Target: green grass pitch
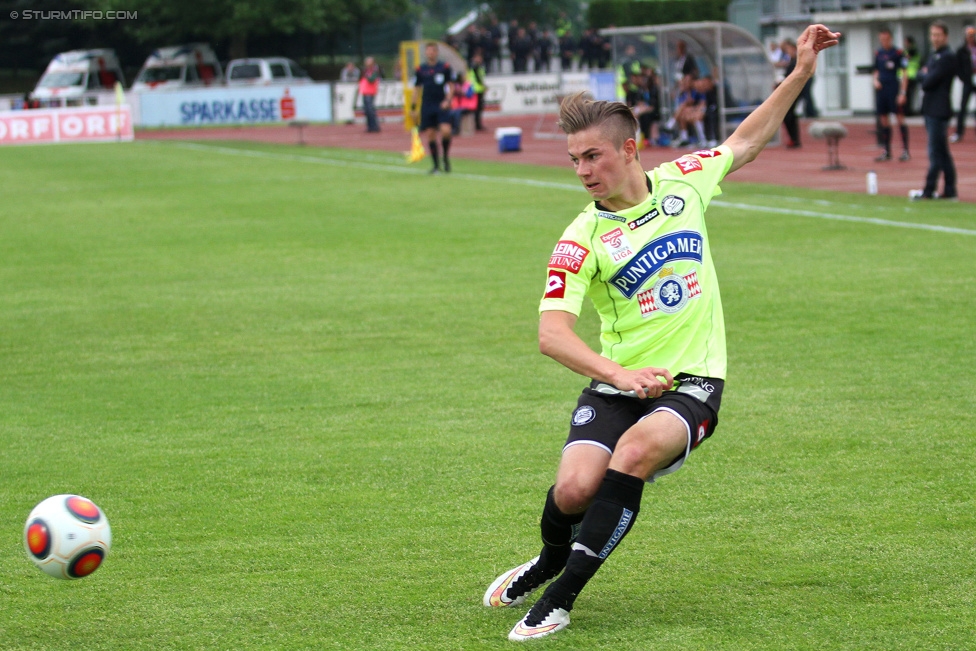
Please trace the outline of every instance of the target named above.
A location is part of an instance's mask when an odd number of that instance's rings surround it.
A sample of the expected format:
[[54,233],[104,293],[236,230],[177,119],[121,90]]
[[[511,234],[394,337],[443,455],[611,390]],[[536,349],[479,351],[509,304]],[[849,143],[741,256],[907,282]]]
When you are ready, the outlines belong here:
[[[537,352],[536,323],[549,252],[566,224],[588,200],[569,169],[457,161],[452,176],[429,177],[394,154],[255,145],[141,143],[3,149],[0,158],[0,649],[511,649],[505,635],[524,612],[483,608],[482,592],[495,575],[537,553],[537,521],[582,380]],[[880,649],[964,649],[976,644],[976,502],[976,334],[976,217],[970,204],[919,206],[897,199],[728,183],[709,213],[709,230],[725,303],[731,364],[719,430],[678,473],[648,487],[636,528],[576,604],[570,629],[534,646],[549,649]],[[24,520],[37,501],[62,491],[86,495],[107,511],[115,544],[101,570],[79,582],[54,581],[28,563],[21,540]],[[597,319],[590,308],[579,323],[585,339],[596,341]],[[946,228],[940,232],[876,221]]]

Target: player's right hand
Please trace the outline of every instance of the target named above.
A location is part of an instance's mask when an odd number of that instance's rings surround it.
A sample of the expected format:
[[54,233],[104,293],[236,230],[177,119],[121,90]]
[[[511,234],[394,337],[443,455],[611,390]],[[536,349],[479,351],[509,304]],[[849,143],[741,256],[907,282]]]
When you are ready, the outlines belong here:
[[654,367],[646,367],[641,369],[631,370],[621,368],[614,378],[613,385],[622,391],[633,391],[636,396],[642,399],[650,397],[654,398],[659,397],[665,391],[670,389],[674,383],[673,375],[666,369]]

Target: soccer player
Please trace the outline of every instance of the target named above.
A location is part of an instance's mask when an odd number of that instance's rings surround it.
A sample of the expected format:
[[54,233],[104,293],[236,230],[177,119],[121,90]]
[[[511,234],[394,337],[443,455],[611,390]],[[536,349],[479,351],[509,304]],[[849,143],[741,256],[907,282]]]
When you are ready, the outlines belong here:
[[418,121],[419,129],[426,138],[433,161],[432,175],[439,172],[439,155],[437,137],[439,131],[444,160],[443,170],[450,173],[449,151],[452,137],[451,95],[452,82],[452,72],[450,66],[438,59],[438,44],[429,42],[425,47],[425,62],[416,68],[414,86],[421,91],[413,96],[420,97],[419,117]]
[[[798,61],[794,71],[717,149],[697,151],[645,173],[640,162],[635,135],[638,124],[624,103],[589,100],[584,93],[568,97],[561,104],[559,124],[567,136],[568,152],[579,179],[594,200],[567,228],[550,258],[539,328],[540,351],[592,381],[578,400],[554,484],[548,491],[540,522],[543,546],[539,556],[500,575],[486,590],[484,604],[495,607],[517,606],[532,592],[559,575],[510,633],[510,640],[520,641],[545,636],[566,627],[577,596],[632,527],[639,512],[644,483],[679,469],[691,451],[715,431],[726,369],[723,312],[703,216],[723,177],[753,160],[775,134],[785,114],[815,70],[818,51],[837,44],[840,34],[813,24],[798,39]],[[602,354],[595,353],[573,330],[587,294],[601,317]]]
[[903,51],[893,46],[891,30],[883,29],[879,32],[879,42],[881,46],[875,53],[873,83],[876,93],[876,110],[880,131],[880,139],[884,149],[881,155],[876,158],[877,163],[891,160],[891,145],[892,135],[890,115],[895,114],[899,126],[903,147],[903,151],[899,159],[906,162],[910,159],[907,127],[904,122],[904,113],[907,95],[908,77],[907,72],[908,60]]

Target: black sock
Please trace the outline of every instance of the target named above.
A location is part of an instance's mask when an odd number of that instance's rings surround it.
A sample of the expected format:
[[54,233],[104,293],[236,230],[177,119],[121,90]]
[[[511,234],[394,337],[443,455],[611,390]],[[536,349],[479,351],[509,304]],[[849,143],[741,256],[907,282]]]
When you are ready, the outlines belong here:
[[442,138],[442,146],[444,154],[445,168],[446,170],[449,166],[449,163],[448,159],[451,142],[452,139],[450,137]]
[[433,163],[435,169],[439,167],[439,160],[438,145],[436,140],[429,140],[429,149],[432,157]]
[[890,144],[891,146],[892,130],[890,126],[888,127],[882,127],[882,133],[884,144],[884,151],[889,154],[891,150]]
[[571,545],[574,541],[579,530],[579,526],[586,512],[575,514],[566,514],[560,511],[553,498],[554,486],[549,490],[540,523],[542,539],[544,547],[540,555],[539,567],[548,573],[557,574],[564,568],[572,549]]
[[570,610],[576,597],[631,528],[639,511],[644,481],[636,477],[608,469],[592,504],[587,511],[581,525],[580,531],[566,565],[566,569],[545,593],[557,605]]
[[903,145],[903,149],[907,152],[909,149],[909,133],[907,125],[902,124],[904,125],[900,125],[900,132]]

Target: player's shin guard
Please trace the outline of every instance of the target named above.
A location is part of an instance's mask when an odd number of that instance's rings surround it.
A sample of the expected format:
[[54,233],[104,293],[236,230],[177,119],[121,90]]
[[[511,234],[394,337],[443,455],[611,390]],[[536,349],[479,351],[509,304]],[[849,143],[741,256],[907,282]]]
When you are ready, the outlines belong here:
[[588,509],[582,522],[578,538],[574,544],[563,574],[547,589],[545,596],[566,610],[570,610],[578,594],[632,527],[639,511],[644,481],[636,477],[608,469],[592,505]]
[[435,169],[439,168],[439,155],[438,144],[436,140],[430,140],[428,144],[430,152],[432,157],[433,165]]
[[544,548],[540,555],[539,566],[547,572],[552,572],[554,576],[563,569],[571,552],[571,545],[575,540],[585,513],[573,514],[566,514],[561,511],[556,504],[553,496],[555,488],[553,485],[549,490],[540,523],[541,532]]

